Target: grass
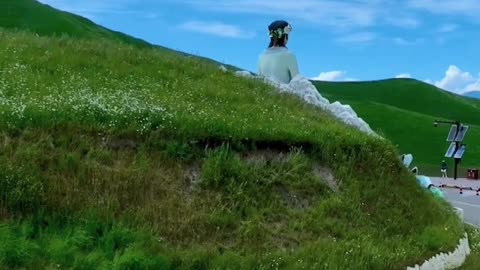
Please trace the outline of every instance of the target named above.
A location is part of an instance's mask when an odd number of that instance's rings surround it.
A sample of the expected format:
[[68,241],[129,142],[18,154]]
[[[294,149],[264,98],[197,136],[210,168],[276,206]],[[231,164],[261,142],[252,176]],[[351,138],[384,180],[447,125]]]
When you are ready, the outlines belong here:
[[469,237],[469,241],[471,249],[471,253],[465,262],[458,270],[473,270],[477,269],[480,264],[480,230],[479,228],[467,225],[467,232]]
[[[430,194],[419,188],[413,176],[399,161],[399,152],[390,142],[371,137],[336,121],[326,113],[261,83],[222,72],[213,63],[154,48],[140,48],[115,42],[40,37],[28,33],[0,30],[0,61],[0,139],[1,189],[4,241],[21,245],[4,245],[0,258],[6,268],[62,265],[73,268],[77,262],[91,261],[114,268],[121,262],[138,265],[133,269],[147,269],[154,263],[182,269],[300,269],[308,268],[345,269],[353,265],[358,269],[402,269],[442,251],[451,250],[462,235],[463,228],[447,204],[436,200]],[[126,237],[131,247],[105,248],[105,237],[119,228],[120,240]],[[100,235],[92,235],[88,224],[94,222],[102,227]],[[148,254],[160,254],[152,259]]]
[[371,137],[338,122],[326,113],[257,81],[240,78],[218,69],[218,63],[156,46],[144,45],[141,41],[106,29],[80,17],[45,6],[33,1],[6,1],[0,14],[0,33],[0,217],[0,266],[7,269],[221,269],[348,269],[353,265],[357,269],[403,269],[439,252],[453,249],[464,230],[450,207],[419,188],[412,174],[402,166],[398,158],[401,152],[390,142]]
[[[331,101],[338,100],[349,105],[376,130],[394,143],[404,153],[412,153],[414,157],[414,164],[420,167],[421,172],[433,175],[439,175],[440,164],[449,145],[446,139],[450,127],[446,125],[441,125],[434,129],[433,123],[435,119],[457,120],[469,125],[470,129],[464,141],[467,145],[467,149],[459,169],[459,176],[465,177],[467,168],[480,166],[478,159],[480,155],[480,118],[476,117],[480,114],[480,101],[456,95],[419,81],[411,79],[393,79],[389,80],[366,82],[314,82],[321,94]],[[453,176],[453,160],[447,159],[451,176]],[[411,136],[413,132],[416,136]]]

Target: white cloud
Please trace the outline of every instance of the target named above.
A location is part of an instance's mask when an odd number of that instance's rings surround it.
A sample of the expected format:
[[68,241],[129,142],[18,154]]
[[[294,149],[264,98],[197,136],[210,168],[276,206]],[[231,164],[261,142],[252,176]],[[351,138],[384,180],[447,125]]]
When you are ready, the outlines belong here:
[[338,38],[336,39],[338,42],[345,43],[366,43],[375,40],[377,36],[376,35],[375,33],[371,32],[358,32],[360,33],[355,33],[346,35]]
[[405,46],[414,45],[419,44],[424,42],[424,39],[422,38],[418,38],[413,40],[409,40],[399,37],[395,37],[397,38],[393,38],[393,42],[398,45]]
[[461,93],[463,93],[473,91],[480,91],[480,79],[477,79],[477,81],[473,83],[469,84],[463,89]]
[[413,77],[409,74],[407,73],[401,73],[403,74],[396,75],[395,78],[411,78]]
[[480,11],[480,1],[476,0],[440,0],[442,1],[434,0],[408,0],[408,6],[418,9],[425,10],[432,13],[442,14],[457,15],[465,15],[469,16],[478,14]]
[[237,38],[246,39],[254,37],[255,33],[249,31],[245,31],[238,27],[233,25],[227,24],[220,22],[210,22],[194,21],[190,21],[180,25],[180,28],[189,31],[197,32],[207,34],[223,37],[232,38]]
[[352,78],[346,77],[347,73],[346,71],[330,71],[326,72],[321,72],[318,76],[311,78],[311,80],[324,81],[356,81],[356,79]]
[[447,32],[451,32],[455,31],[458,27],[458,25],[456,24],[444,24],[446,25],[442,25],[438,30],[438,32],[447,33]]
[[333,81],[337,81],[345,79],[346,73],[345,71],[329,71],[327,72],[322,72],[316,77],[312,78],[312,80]]
[[434,85],[445,90],[457,93],[464,93],[468,91],[480,90],[480,75],[474,76],[468,72],[463,71],[455,65],[450,65],[446,72],[444,77],[439,81],[435,81]]
[[263,17],[268,16],[276,16],[297,22],[301,21],[329,27],[334,31],[355,28],[365,28],[376,26],[381,23],[393,26],[405,28],[417,28],[421,23],[416,17],[412,16],[412,12],[405,10],[405,5],[401,5],[382,0],[354,0],[350,1],[332,0],[252,0],[224,0],[220,1],[214,0],[206,0],[202,1],[194,0],[175,0],[176,3],[181,3],[189,5],[202,10],[227,13],[246,14],[258,15]]
[[412,28],[410,29],[416,28],[421,25],[420,19],[419,21],[418,19],[411,17],[399,17],[391,16],[393,17],[388,17],[387,20],[391,25],[406,28]]
[[339,28],[354,26],[366,27],[374,25],[379,11],[376,7],[376,1],[370,3],[359,1],[348,2],[328,0],[324,1],[310,0],[297,0],[293,1],[289,0],[224,0],[220,1],[214,0],[206,0],[202,1],[192,0],[178,0],[178,2],[182,2],[204,10],[231,13],[236,13],[279,16],[284,17],[291,17],[288,19],[299,20]]

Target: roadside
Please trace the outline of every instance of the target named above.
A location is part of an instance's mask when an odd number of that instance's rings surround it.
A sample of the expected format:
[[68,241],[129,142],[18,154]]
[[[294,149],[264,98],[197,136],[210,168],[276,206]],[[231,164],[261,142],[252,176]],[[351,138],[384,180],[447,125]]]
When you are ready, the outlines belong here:
[[[451,178],[430,177],[433,184],[437,186],[441,186],[446,185],[440,189],[445,193],[445,198],[454,206],[463,209],[464,219],[466,226],[466,230],[468,234],[471,252],[467,259],[462,267],[458,268],[458,270],[476,270],[480,269],[480,192],[477,193],[480,187],[480,180],[471,180],[463,178],[458,178],[455,180]],[[460,188],[462,189],[460,193]]]
[[465,222],[480,226],[480,192],[476,193],[480,188],[480,181],[476,180],[470,180],[463,178],[458,178],[456,181],[450,178],[444,179],[437,177],[429,177],[434,185],[439,186],[445,195],[445,198],[454,206],[463,209],[464,217]]

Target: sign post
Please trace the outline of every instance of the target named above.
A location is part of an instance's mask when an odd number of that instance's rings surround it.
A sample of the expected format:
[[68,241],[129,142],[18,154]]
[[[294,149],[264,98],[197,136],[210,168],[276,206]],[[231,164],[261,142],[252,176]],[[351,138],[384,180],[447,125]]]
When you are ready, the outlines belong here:
[[450,131],[447,138],[447,142],[450,142],[450,145],[445,154],[445,157],[450,158],[454,158],[454,179],[457,179],[458,164],[460,163],[464,153],[466,150],[466,145],[462,143],[464,139],[469,127],[460,123],[459,121],[454,121],[434,120],[434,126],[437,127],[439,123],[452,124]]

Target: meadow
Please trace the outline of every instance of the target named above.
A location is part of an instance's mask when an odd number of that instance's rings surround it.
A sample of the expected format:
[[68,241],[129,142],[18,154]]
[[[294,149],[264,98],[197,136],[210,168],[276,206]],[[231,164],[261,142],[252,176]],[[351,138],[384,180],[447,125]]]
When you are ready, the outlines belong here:
[[[137,269],[149,269],[160,262],[173,268],[299,269],[309,266],[344,268],[351,265],[373,269],[399,269],[454,246],[464,229],[446,203],[439,202],[418,187],[413,176],[398,160],[399,152],[390,142],[368,136],[336,121],[326,113],[289,95],[281,94],[267,85],[220,71],[216,65],[202,60],[152,48],[142,49],[109,41],[38,37],[29,33],[1,30],[0,35],[0,81],[2,142],[0,152],[4,184],[1,189],[5,236],[0,260],[6,268],[60,265],[65,268],[81,269],[79,260],[93,260],[93,264],[124,269],[122,265],[136,265]],[[163,255],[159,258],[148,256],[152,252]],[[13,241],[24,245],[7,245]]]
[[[138,44],[137,39],[115,33],[72,15],[29,0],[6,2],[0,21],[0,188],[0,267],[7,269],[360,269],[401,269],[421,262],[439,252],[452,250],[466,229],[446,202],[437,200],[417,185],[415,178],[400,162],[399,157],[403,152],[392,142],[369,136],[337,121],[331,115],[290,95],[281,93],[260,81],[236,77],[232,71],[222,72],[216,62],[148,44]],[[71,27],[55,30],[57,25],[68,25],[66,21],[72,22]],[[14,14],[29,14],[26,19]],[[45,13],[50,20],[40,20]]]

